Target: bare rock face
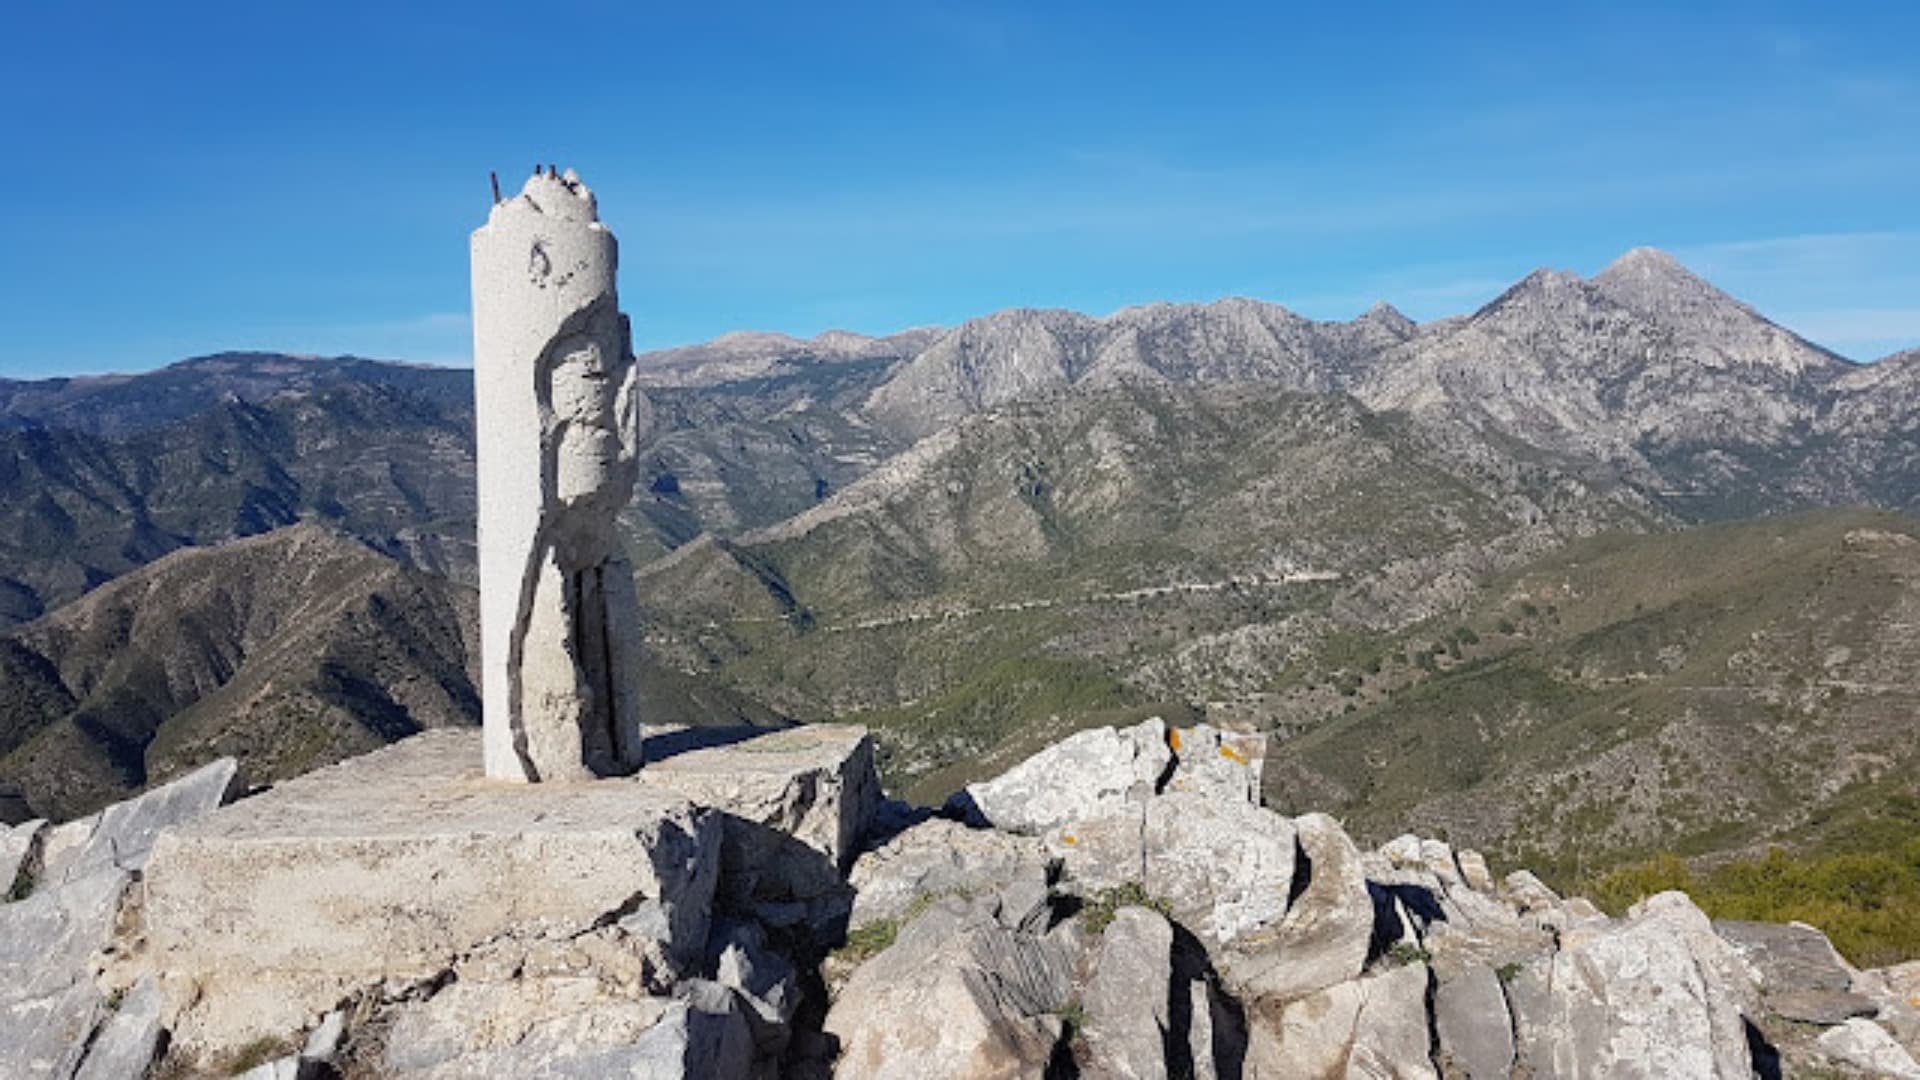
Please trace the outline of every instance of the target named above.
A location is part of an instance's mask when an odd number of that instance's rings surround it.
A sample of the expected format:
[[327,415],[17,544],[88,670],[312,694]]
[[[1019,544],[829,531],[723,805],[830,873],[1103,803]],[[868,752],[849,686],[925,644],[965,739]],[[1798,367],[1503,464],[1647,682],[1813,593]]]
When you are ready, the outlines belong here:
[[12,890],[24,871],[29,877],[38,871],[41,848],[48,826],[44,820],[32,820],[8,827],[0,827],[0,895]]
[[517,197],[495,204],[487,223],[471,236],[483,687],[487,776],[520,781],[575,779],[634,771],[642,760],[638,686],[640,629],[631,571],[614,520],[633,495],[642,398],[635,385],[628,322],[617,308],[617,243],[599,217],[593,193],[570,172],[563,176],[535,174]]
[[984,906],[955,899],[937,904],[901,929],[895,943],[857,969],[841,991],[825,1021],[825,1032],[839,1040],[840,1051],[833,1075],[843,1078],[1010,1080],[1043,1074],[1061,1036],[1059,1009],[1067,1004],[1071,970],[1069,955],[1058,942],[1006,930]]
[[1713,934],[1710,923],[1682,893],[1664,893],[1638,905],[1625,922],[1578,927],[1563,936],[1559,952],[1528,965],[1516,976],[1511,989],[1521,1063],[1535,1074],[1572,1078],[1609,1076],[1746,1078],[1753,1072],[1742,1014],[1751,1011],[1752,981],[1736,954]]
[[1242,801],[1259,806],[1267,740],[1265,733],[1246,734],[1224,731],[1209,724],[1200,724],[1191,728],[1173,729],[1168,732],[1168,741],[1176,759],[1173,771],[1164,788],[1168,791],[1200,794],[1221,801]]
[[1298,845],[1290,820],[1244,802],[1215,800],[1199,794],[1177,793],[1154,797],[1115,813],[1064,825],[1047,834],[1048,849],[1063,860],[1068,877],[1086,888],[1118,887],[1132,881],[1168,903],[1175,916],[1208,943],[1226,944],[1277,926],[1286,914]]
[[1037,754],[993,780],[969,785],[960,799],[962,813],[1002,831],[1036,835],[1072,822],[1092,819],[1142,801],[1156,789],[1174,759],[1164,721],[1152,719],[1127,729],[1099,728],[1079,732]]
[[1511,1075],[1515,1054],[1512,1020],[1496,970],[1482,964],[1472,965],[1451,980],[1439,981],[1434,994],[1435,1031],[1448,1076],[1468,1080],[1503,1080]]
[[1425,1002],[1429,974],[1424,965],[1414,964],[1334,985],[1301,998],[1259,1003],[1249,1010],[1249,1038],[1244,1075],[1250,1080],[1314,1080],[1334,1076],[1428,1080],[1437,1076],[1431,1061]]
[[1173,931],[1166,919],[1150,909],[1132,906],[1121,908],[1103,932],[1082,1000],[1088,1019],[1086,1040],[1092,1054],[1087,1074],[1124,1080],[1164,1080],[1168,1075],[1165,1047],[1171,1025],[1169,988],[1172,976]]
[[31,828],[34,839],[43,844],[62,833],[58,850],[26,848],[29,874],[16,880],[28,890],[23,898],[0,904],[0,1075],[27,1077],[114,1077],[144,1074],[157,1045],[160,1031],[159,990],[153,980],[139,982],[113,1010],[96,977],[120,929],[130,888],[157,838],[220,805],[236,763],[224,760],[86,819],[50,830]]
[[1816,1040],[1820,1051],[1833,1061],[1865,1071],[1869,1075],[1897,1080],[1920,1080],[1920,1066],[1908,1052],[1881,1027],[1869,1020],[1855,1018],[1827,1030]]
[[882,800],[871,740],[864,727],[822,724],[770,732],[747,729],[693,729],[659,732],[648,741],[656,749],[640,787],[651,791],[671,793],[718,812],[722,826],[722,903],[737,912],[754,911],[773,920],[823,924],[845,917],[852,899],[844,877]]
[[1338,823],[1326,815],[1312,814],[1293,819],[1302,867],[1289,881],[1289,892],[1296,880],[1304,885],[1291,899],[1283,921],[1269,931],[1238,942],[1224,954],[1223,965],[1234,986],[1250,996],[1298,996],[1358,977],[1365,965],[1374,934],[1375,914],[1359,852]]
[[907,829],[878,848],[860,856],[848,879],[856,893],[850,924],[857,926],[885,919],[899,919],[925,897],[994,894],[1019,879],[1038,877],[1044,886],[1050,858],[1040,839],[985,829],[972,829],[951,820],[933,818]]

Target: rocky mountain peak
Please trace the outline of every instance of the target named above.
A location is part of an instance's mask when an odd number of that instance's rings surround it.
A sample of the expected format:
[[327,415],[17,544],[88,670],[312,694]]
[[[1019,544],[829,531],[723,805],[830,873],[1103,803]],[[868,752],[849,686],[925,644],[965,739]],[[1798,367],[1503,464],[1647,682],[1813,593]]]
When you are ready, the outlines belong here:
[[1374,303],[1360,317],[1357,321],[1362,323],[1380,326],[1403,336],[1410,334],[1416,329],[1418,324],[1387,301],[1382,300]]

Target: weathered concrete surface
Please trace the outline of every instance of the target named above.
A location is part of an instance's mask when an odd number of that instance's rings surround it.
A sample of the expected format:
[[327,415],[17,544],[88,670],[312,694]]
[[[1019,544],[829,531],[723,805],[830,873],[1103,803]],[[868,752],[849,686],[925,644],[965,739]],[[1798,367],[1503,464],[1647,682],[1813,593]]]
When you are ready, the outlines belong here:
[[1174,760],[1165,723],[1155,718],[1125,729],[1099,728],[1081,731],[1030,757],[993,780],[972,784],[955,798],[955,806],[967,816],[1009,832],[1037,835],[1072,822],[1104,817],[1151,796]]
[[636,780],[520,785],[483,779],[478,732],[433,731],[295,780],[162,835],[147,866],[144,915],[145,945],[132,967],[161,973],[175,1007],[192,1002],[177,1022],[176,1037],[193,1046],[227,1046],[305,1028],[354,990],[383,981],[402,984],[435,977],[481,946],[566,939],[612,921],[650,969],[682,970],[700,962],[719,863],[720,825],[717,816]]
[[589,975],[466,987],[457,983],[424,1002],[402,1006],[394,1015],[381,1064],[387,1074],[418,1080],[466,1080],[484,1077],[642,1078],[646,1080],[743,1080],[750,1075],[753,1051],[750,1031],[739,1001],[728,989],[691,979],[672,997],[611,995]]
[[[871,738],[862,726],[822,724],[767,731],[744,729],[690,729],[661,733],[649,739],[649,762],[640,785],[650,791],[675,794],[696,804],[721,811],[724,828],[722,900],[736,911],[785,902],[812,904],[844,917],[851,900],[844,878],[882,801]],[[677,744],[694,747],[672,753]]]
[[564,176],[534,175],[519,195],[496,204],[471,241],[485,772],[495,779],[526,781],[566,780],[631,771],[641,765],[639,622],[632,575],[614,520],[633,494],[643,398],[636,387],[628,323],[617,307],[617,241],[598,217],[595,195],[570,172]]

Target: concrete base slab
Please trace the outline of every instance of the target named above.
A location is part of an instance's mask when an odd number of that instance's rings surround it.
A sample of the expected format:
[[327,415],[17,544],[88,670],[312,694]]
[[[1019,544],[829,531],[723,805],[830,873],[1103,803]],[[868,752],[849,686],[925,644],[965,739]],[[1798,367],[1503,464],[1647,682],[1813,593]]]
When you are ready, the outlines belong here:
[[396,987],[436,980],[469,955],[509,952],[512,943],[567,943],[593,929],[618,934],[613,947],[635,953],[633,968],[663,982],[700,961],[719,864],[719,817],[639,779],[525,785],[484,779],[479,731],[451,730],[427,733],[305,776],[160,836],[146,869],[141,942],[130,970],[158,973],[176,1010],[175,1040],[200,1047],[227,1047],[302,1030],[345,998],[372,986]]

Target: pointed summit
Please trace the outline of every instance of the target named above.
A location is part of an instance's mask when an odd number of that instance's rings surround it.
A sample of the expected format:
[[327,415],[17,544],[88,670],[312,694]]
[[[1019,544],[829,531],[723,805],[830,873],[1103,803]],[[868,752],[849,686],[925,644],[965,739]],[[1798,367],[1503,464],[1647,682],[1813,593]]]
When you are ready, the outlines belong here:
[[1654,247],[1643,246],[1631,249],[1615,260],[1592,280],[1606,292],[1627,292],[1652,286],[1685,285],[1689,287],[1714,288],[1666,252]]
[[1412,332],[1418,326],[1415,322],[1387,301],[1382,300],[1374,303],[1361,315],[1357,321],[1384,327],[1401,336]]
[[1716,364],[1756,365],[1794,374],[1812,372],[1831,375],[1843,361],[1764,318],[1752,308],[1692,272],[1667,253],[1651,247],[1639,247],[1628,251],[1591,280],[1592,287],[1608,300],[1648,320],[1689,343],[1697,355],[1714,358]]

